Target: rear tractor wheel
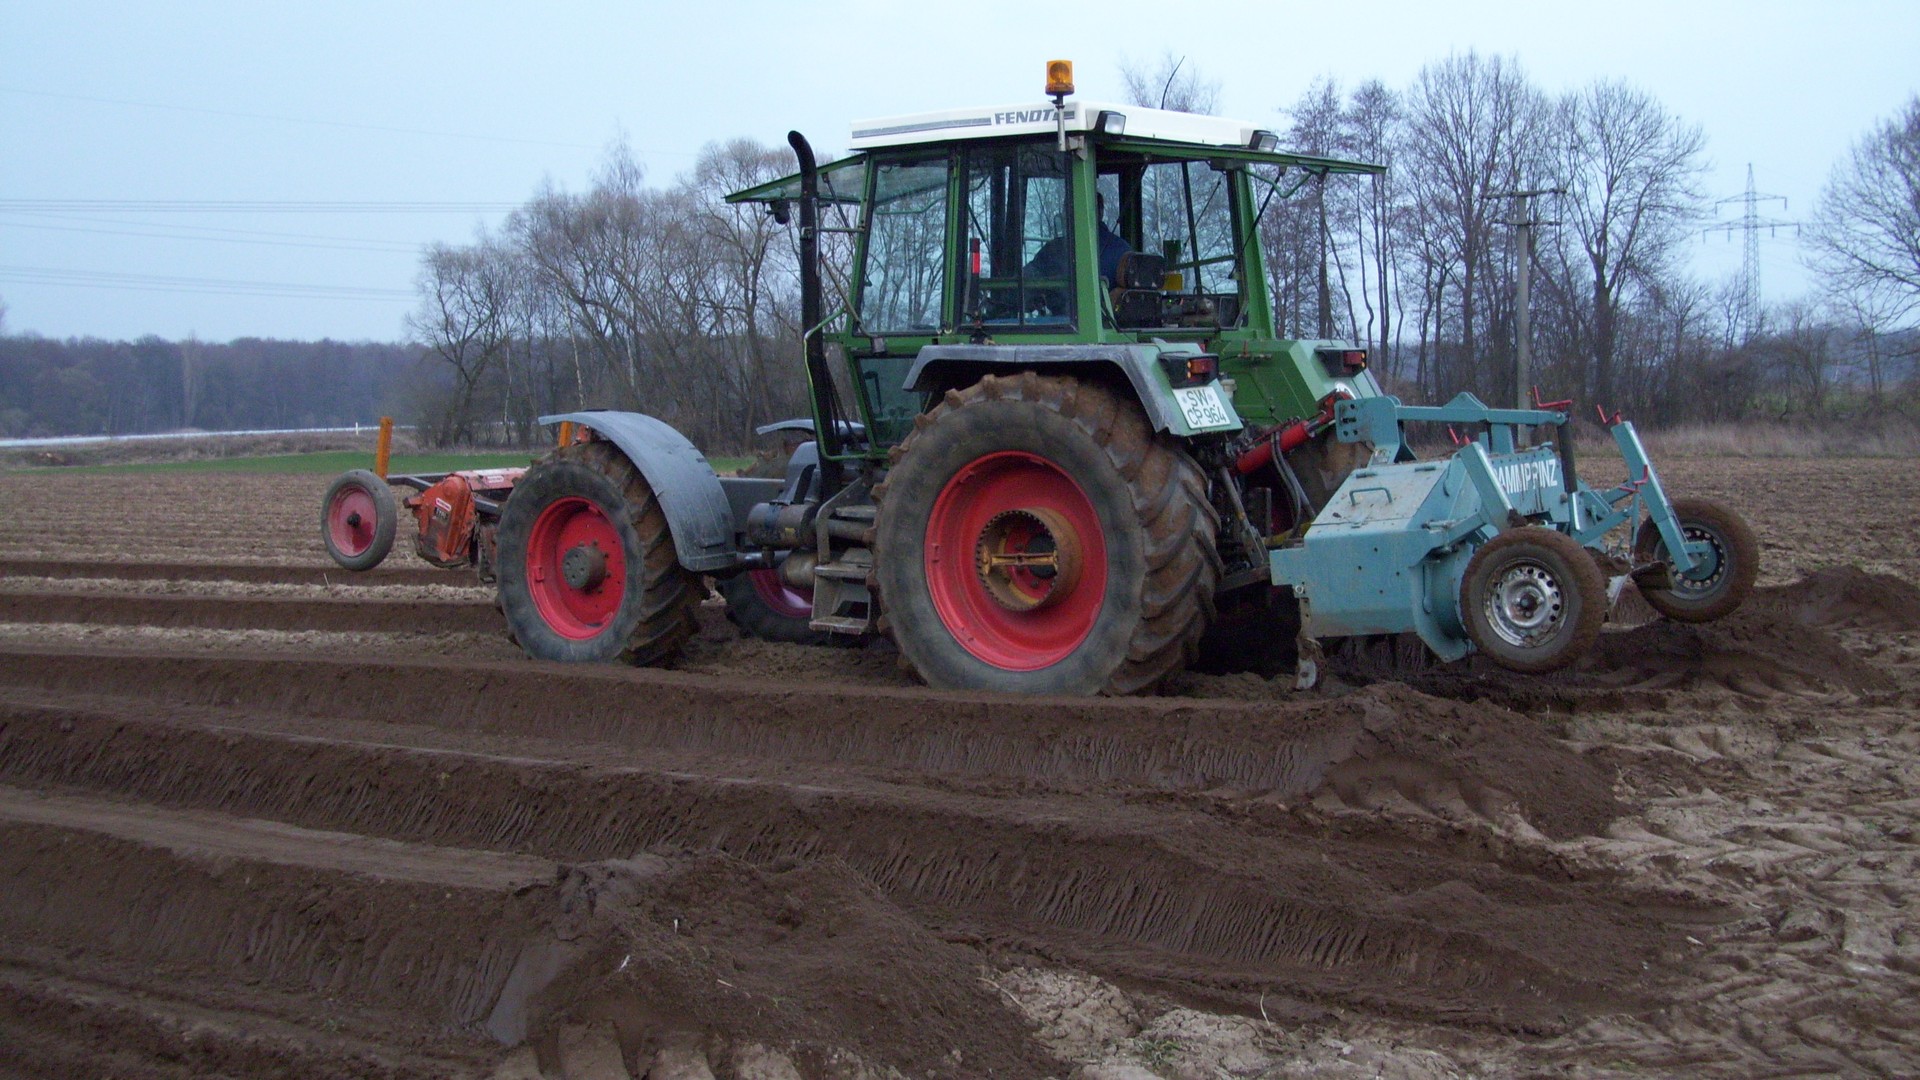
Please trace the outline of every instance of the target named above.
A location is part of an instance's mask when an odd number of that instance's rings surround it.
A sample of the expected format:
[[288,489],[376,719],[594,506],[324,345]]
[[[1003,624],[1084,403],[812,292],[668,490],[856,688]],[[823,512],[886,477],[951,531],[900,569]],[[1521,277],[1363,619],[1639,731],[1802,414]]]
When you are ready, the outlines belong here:
[[367,571],[379,565],[390,552],[395,538],[398,515],[398,503],[388,483],[370,470],[356,469],[343,474],[332,483],[322,500],[321,517],[321,537],[329,555],[343,568],[353,571]]
[[1524,527],[1504,532],[1476,550],[1466,569],[1462,587],[1462,612],[1468,633],[1478,649],[1503,668],[1526,673],[1546,673],[1574,663],[1591,647],[1599,635],[1607,608],[1605,581],[1598,566],[1583,547],[1563,533],[1545,527]]
[[704,591],[698,576],[680,565],[665,515],[644,476],[612,443],[594,442],[569,445],[526,473],[503,508],[498,530],[498,597],[511,635],[531,658],[567,661],[623,660],[638,665],[669,661],[695,630],[694,611]]
[[934,687],[1070,694],[1138,692],[1192,662],[1211,616],[1220,568],[1215,542],[1218,520],[1199,467],[1175,444],[1157,439],[1136,403],[1077,379],[1026,374],[988,377],[963,391],[950,391],[896,450],[888,479],[876,488],[875,578],[887,628],[921,678]]
[[[1671,504],[1686,542],[1705,542],[1710,549],[1691,572],[1682,574],[1668,570],[1669,587],[1638,586],[1649,605],[1666,617],[1678,622],[1699,623],[1718,619],[1736,610],[1753,588],[1758,568],[1758,543],[1750,527],[1736,512],[1706,499],[1677,499]],[[1670,556],[1658,530],[1650,520],[1642,522],[1635,541],[1636,560],[1642,562],[1666,562]]]

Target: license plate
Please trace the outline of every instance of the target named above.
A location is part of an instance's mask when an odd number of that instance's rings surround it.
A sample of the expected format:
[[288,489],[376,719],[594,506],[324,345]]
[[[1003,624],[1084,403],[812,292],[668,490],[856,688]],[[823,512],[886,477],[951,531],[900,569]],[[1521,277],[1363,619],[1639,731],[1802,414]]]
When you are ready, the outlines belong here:
[[1172,391],[1189,427],[1196,429],[1234,425],[1235,420],[1220,396],[1217,385],[1212,383],[1196,387],[1176,388]]

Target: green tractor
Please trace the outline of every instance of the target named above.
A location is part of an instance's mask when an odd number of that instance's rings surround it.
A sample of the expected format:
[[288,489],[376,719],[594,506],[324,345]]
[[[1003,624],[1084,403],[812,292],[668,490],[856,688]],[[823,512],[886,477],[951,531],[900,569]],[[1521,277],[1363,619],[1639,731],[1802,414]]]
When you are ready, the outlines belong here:
[[[805,436],[781,478],[720,477],[680,433],[644,414],[592,410],[544,418],[572,434],[516,485],[500,516],[497,571],[500,602],[517,642],[537,659],[667,662],[687,638],[710,575],[748,632],[792,642],[887,634],[932,687],[1067,694],[1140,692],[1201,659],[1294,664],[1310,684],[1314,638],[1413,633],[1445,660],[1480,649],[1507,666],[1537,672],[1568,664],[1590,645],[1615,591],[1629,577],[1675,618],[1714,618],[1737,605],[1755,576],[1755,541],[1736,515],[1705,503],[1670,505],[1628,424],[1614,426],[1635,479],[1605,492],[1578,483],[1569,438],[1524,447],[1524,432],[1569,421],[1564,406],[1494,410],[1465,395],[1440,408],[1407,407],[1381,391],[1362,350],[1344,342],[1287,340],[1276,335],[1259,237],[1263,213],[1308,182],[1380,166],[1279,152],[1274,134],[1236,120],[1074,100],[1050,68],[1049,103],[896,117],[854,124],[850,155],[822,166],[796,132],[797,175],[730,195],[799,228],[805,359],[814,416],[768,428]],[[1419,462],[1401,435],[1407,421],[1447,422],[1480,432],[1458,454]],[[852,274],[844,305],[825,310],[820,247],[831,235],[851,242]]]

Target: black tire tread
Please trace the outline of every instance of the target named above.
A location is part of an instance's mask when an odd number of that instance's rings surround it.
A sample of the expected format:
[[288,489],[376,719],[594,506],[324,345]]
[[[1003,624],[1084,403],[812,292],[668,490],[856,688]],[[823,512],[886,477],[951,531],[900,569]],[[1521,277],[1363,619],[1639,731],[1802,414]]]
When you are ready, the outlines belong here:
[[[1670,620],[1689,623],[1702,623],[1717,620],[1735,611],[1750,593],[1757,577],[1759,544],[1751,528],[1741,516],[1722,504],[1703,498],[1672,499],[1672,508],[1683,529],[1690,523],[1702,524],[1719,531],[1727,546],[1732,576],[1724,588],[1705,604],[1684,600],[1675,591],[1640,586],[1641,595],[1651,607]],[[1635,550],[1641,558],[1651,558],[1664,547],[1657,530],[1649,520],[1642,523],[1636,535]]]
[[[1123,658],[1100,692],[1121,696],[1145,691],[1197,659],[1200,639],[1215,613],[1215,589],[1223,570],[1216,544],[1220,518],[1207,495],[1207,481],[1201,469],[1174,440],[1156,437],[1139,406],[1100,385],[1071,377],[1041,375],[1030,371],[1005,376],[989,375],[965,389],[948,391],[941,402],[915,421],[915,429],[890,455],[896,465],[953,414],[986,401],[1024,401],[1052,411],[1081,429],[1102,451],[1127,485],[1146,541],[1141,617]],[[874,554],[877,564],[886,559],[883,530]],[[875,503],[884,507],[887,483],[874,488]],[[891,625],[890,631],[899,641],[899,628]]]
[[[1469,634],[1480,651],[1505,669],[1530,674],[1543,674],[1568,666],[1587,653],[1599,637],[1606,617],[1606,580],[1599,567],[1582,546],[1568,536],[1550,528],[1532,526],[1504,531],[1475,551],[1464,573],[1461,609]],[[1545,549],[1559,560],[1579,605],[1571,637],[1556,651],[1535,655],[1515,651],[1482,625],[1482,598],[1478,590],[1485,578],[1485,567],[1509,549],[1529,544]]]
[[[557,450],[542,463],[573,462],[600,474],[622,493],[625,515],[638,537],[643,569],[639,619],[618,653],[619,660],[637,666],[662,665],[672,660],[697,630],[695,611],[706,592],[699,576],[680,565],[667,517],[649,483],[637,467],[610,441],[575,443]],[[503,607],[514,603],[502,592]],[[534,655],[521,634],[521,647]]]

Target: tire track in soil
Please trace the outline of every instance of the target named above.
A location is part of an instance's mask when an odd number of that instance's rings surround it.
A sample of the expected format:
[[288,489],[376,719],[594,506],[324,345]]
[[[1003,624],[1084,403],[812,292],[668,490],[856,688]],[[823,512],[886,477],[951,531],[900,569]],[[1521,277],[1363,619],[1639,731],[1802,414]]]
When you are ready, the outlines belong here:
[[[0,961],[81,975],[90,966],[173,968],[322,994],[436,1028],[510,1044],[556,1040],[548,1015],[582,1008],[614,1022],[628,1072],[645,1076],[657,1042],[722,1017],[740,1040],[775,1038],[803,1057],[845,1041],[836,1025],[849,1024],[889,1063],[929,1076],[1038,1076],[1052,1064],[1016,1019],[973,978],[969,950],[941,942],[867,894],[843,867],[763,872],[713,854],[674,859],[652,856],[556,869],[542,882],[525,879],[546,861],[384,841],[210,814],[0,788],[0,845],[10,853],[0,903]],[[801,1004],[761,992],[769,980],[822,978],[832,989]],[[751,965],[785,953],[813,962],[756,976]],[[491,861],[501,872],[477,875],[467,862]],[[967,1062],[946,1054],[964,1044]]]
[[0,593],[0,623],[52,624],[57,623],[211,629],[243,627],[254,630],[326,632],[358,631],[396,633],[499,633],[501,619],[495,607],[484,601],[377,600],[225,596],[140,595],[93,592],[57,593]]
[[279,565],[209,562],[194,563],[0,557],[0,577],[81,578],[103,578],[145,581],[219,581],[294,584],[339,587],[394,585],[477,585],[477,576],[471,571],[432,568],[424,565],[386,565],[357,574],[332,565]]
[[[0,753],[10,781],[89,788],[168,806],[199,808],[401,840],[539,853],[563,861],[615,859],[640,851],[719,851],[756,864],[843,862],[903,906],[951,932],[1045,948],[1116,975],[1164,980],[1221,994],[1252,982],[1298,996],[1527,1027],[1554,1026],[1560,1010],[1639,998],[1621,990],[1683,941],[1685,931],[1646,909],[1671,905],[1651,896],[1622,896],[1612,880],[1572,881],[1563,866],[1538,876],[1475,853],[1449,855],[1418,844],[1330,842],[1279,817],[1266,824],[1156,800],[1132,803],[1039,792],[1014,797],[912,788],[846,773],[767,779],[727,762],[684,760],[667,769],[384,745],[192,722],[154,723],[111,712],[8,705],[0,731]],[[1575,911],[1586,931],[1569,941],[1560,928]],[[1435,880],[1448,900],[1425,895]]]
[[1441,701],[1390,684],[1348,696],[1283,703],[1214,699],[1045,698],[717,678],[662,670],[532,663],[478,663],[435,659],[303,656],[280,653],[141,653],[76,646],[0,643],[0,685],[65,696],[99,694],[295,717],[397,720],[474,734],[560,738],[646,751],[673,750],[799,763],[852,764],[930,774],[1069,784],[1120,783],[1164,790],[1216,790],[1288,801],[1323,790],[1361,806],[1392,799],[1438,812],[1453,804],[1463,820],[1509,817],[1551,837],[1597,833],[1621,809],[1609,792],[1609,779],[1520,716],[1501,709]]

